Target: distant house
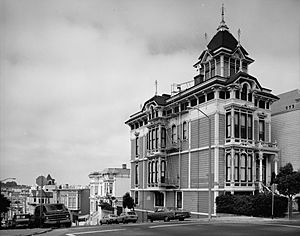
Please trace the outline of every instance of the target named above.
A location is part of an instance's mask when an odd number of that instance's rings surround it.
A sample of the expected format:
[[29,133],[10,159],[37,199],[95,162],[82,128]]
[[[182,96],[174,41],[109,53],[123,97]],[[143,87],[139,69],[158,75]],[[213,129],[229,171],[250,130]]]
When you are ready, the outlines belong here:
[[41,186],[35,186],[30,188],[28,199],[29,212],[32,213],[34,212],[34,209],[36,205],[41,204],[54,203],[53,196],[53,191],[56,187],[55,179],[53,179],[48,173],[48,176],[46,178],[46,183],[41,190]]
[[81,216],[88,215],[90,210],[90,203],[89,199],[90,195],[90,191],[89,187],[77,186],[70,186],[67,184],[65,185],[61,185],[57,187],[53,191],[53,198],[55,203],[62,203],[68,208],[72,215],[73,219],[75,219]]
[[279,154],[281,163],[281,167],[290,162],[293,166],[294,170],[300,169],[300,119],[300,89],[296,89],[277,95],[280,99],[272,104],[272,136],[277,142],[280,150]]
[[102,171],[98,172],[93,172],[89,174],[90,182],[90,213],[93,217],[93,215],[97,215],[99,210],[99,206],[104,202],[110,203],[115,207],[122,207],[122,199],[125,193],[130,191],[130,169],[127,169],[126,164],[122,164],[122,168],[107,168]]
[[29,213],[32,213],[33,215],[35,207],[40,204],[44,204],[53,203],[53,192],[47,192],[43,189],[41,189],[38,187],[33,187],[29,190],[28,203],[29,209]]
[[17,185],[15,186],[1,186],[1,192],[5,197],[11,201],[11,204],[9,210],[5,215],[4,217],[5,219],[12,218],[13,214],[24,213],[29,213],[28,202],[29,191],[30,187],[29,186],[21,185]]

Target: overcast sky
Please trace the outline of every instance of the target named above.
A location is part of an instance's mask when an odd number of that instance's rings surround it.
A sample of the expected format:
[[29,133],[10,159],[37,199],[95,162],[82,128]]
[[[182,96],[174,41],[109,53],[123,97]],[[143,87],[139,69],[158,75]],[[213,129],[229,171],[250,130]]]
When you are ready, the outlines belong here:
[[249,68],[249,73],[257,78],[263,87],[272,89],[275,95],[300,87],[299,77],[300,1],[292,0],[229,1],[189,0],[122,0],[118,1],[106,0],[91,1],[93,0],[69,1],[64,0],[32,1],[0,0],[0,162],[0,179],[16,177],[19,184],[33,185],[37,176],[50,174],[60,185],[65,183],[88,185],[88,174],[109,167],[121,167],[122,163],[129,165],[130,153],[129,128],[124,123],[130,115],[140,110],[140,105],[155,94],[155,80],[158,80],[158,94],[170,93],[171,83],[181,83],[192,80],[196,72],[192,66],[206,46],[204,33],[208,33],[208,40],[212,39],[221,20],[221,4],[225,3],[225,20],[232,34],[237,38],[237,30],[241,28],[241,43],[255,61]]

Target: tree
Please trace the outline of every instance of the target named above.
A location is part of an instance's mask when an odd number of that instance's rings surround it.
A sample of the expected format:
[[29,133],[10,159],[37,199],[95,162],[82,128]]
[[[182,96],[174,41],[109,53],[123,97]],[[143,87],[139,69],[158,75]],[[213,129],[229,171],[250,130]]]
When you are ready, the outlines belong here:
[[280,171],[276,177],[274,183],[277,184],[277,189],[279,193],[288,197],[289,202],[288,206],[289,210],[289,218],[291,218],[292,212],[292,200],[293,196],[299,193],[300,193],[300,172],[298,171],[293,171],[293,167],[291,163],[287,163],[284,167],[280,168]]
[[2,194],[0,194],[0,222],[2,222],[2,213],[6,213],[9,209],[11,201],[8,199]]
[[124,196],[123,197],[123,208],[127,208],[126,207],[129,209],[134,209],[135,203],[134,204],[134,199],[130,196],[129,192],[126,192]]

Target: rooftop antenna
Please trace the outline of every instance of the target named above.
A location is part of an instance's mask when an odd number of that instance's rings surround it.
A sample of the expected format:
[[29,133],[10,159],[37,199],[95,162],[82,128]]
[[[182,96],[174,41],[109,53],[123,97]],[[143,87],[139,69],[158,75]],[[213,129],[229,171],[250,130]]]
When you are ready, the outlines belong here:
[[155,97],[157,94],[157,88],[158,84],[157,80],[155,80]]
[[240,45],[240,43],[241,31],[242,30],[238,29],[238,45]]
[[205,42],[207,46],[208,43],[208,37],[206,32],[205,31],[204,38],[205,36]]

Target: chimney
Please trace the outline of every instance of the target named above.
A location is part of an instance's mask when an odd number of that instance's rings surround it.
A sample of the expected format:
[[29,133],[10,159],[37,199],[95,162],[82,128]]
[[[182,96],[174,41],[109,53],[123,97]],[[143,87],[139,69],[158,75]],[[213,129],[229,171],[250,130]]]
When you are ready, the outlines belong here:
[[127,165],[126,164],[122,164],[122,169],[126,169],[127,167]]

